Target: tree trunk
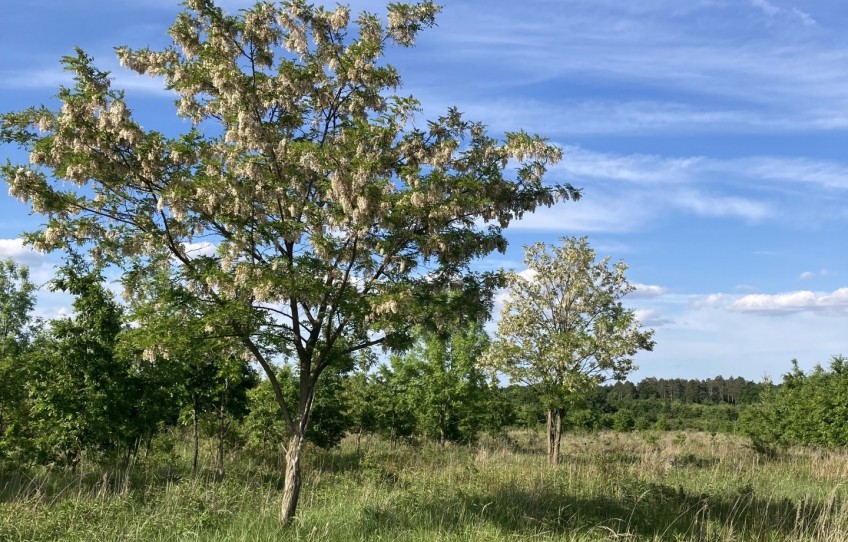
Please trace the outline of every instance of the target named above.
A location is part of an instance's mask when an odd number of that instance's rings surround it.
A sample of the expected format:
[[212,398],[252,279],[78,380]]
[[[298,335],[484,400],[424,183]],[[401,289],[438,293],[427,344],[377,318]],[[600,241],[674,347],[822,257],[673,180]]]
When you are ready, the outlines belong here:
[[227,382],[225,382],[224,390],[221,394],[221,397],[219,413],[219,428],[218,451],[218,462],[217,475],[219,478],[223,478],[225,471],[225,438],[226,426],[225,422],[226,406],[226,400]]
[[446,426],[445,428],[446,423],[445,416],[444,412],[440,411],[438,416],[439,438],[439,443],[440,447],[444,447],[446,443]]
[[564,413],[564,409],[560,408],[547,410],[547,434],[548,440],[547,444],[548,458],[550,466],[556,466],[559,462],[561,438],[562,434],[562,420]]
[[282,505],[280,513],[280,522],[284,525],[288,525],[294,520],[301,487],[301,477],[300,464],[302,447],[305,439],[303,435],[295,434],[291,438],[286,449],[286,458],[284,488]]
[[199,408],[197,396],[195,395],[193,399],[193,448],[192,471],[193,476],[196,476],[198,466],[199,444],[198,410]]

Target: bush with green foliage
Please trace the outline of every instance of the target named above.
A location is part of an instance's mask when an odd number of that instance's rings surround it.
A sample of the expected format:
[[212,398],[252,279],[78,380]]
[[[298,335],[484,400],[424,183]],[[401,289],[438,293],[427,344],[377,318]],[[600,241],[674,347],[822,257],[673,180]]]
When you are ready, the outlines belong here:
[[792,360],[792,370],[785,375],[782,385],[761,395],[761,401],[745,413],[741,421],[745,433],[751,437],[755,446],[780,445],[848,446],[848,359],[842,356],[833,356],[828,370],[819,365],[807,374],[800,369],[797,360]]

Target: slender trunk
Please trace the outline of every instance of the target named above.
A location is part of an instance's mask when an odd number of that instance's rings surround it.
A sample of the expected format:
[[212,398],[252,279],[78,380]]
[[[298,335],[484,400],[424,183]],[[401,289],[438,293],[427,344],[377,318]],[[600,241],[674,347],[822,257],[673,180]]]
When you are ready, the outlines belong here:
[[226,428],[225,421],[226,398],[227,382],[225,382],[225,388],[221,395],[221,398],[219,412],[219,430],[218,453],[218,462],[217,474],[219,478],[223,478],[225,470],[224,461],[225,463],[225,432]]
[[360,424],[360,425],[357,432],[356,443],[356,454],[359,455],[360,453],[361,439],[363,431],[363,425]]
[[300,464],[302,447],[305,439],[303,435],[295,434],[290,439],[286,449],[286,458],[284,488],[282,505],[280,513],[280,522],[284,525],[288,525],[294,520],[301,487],[301,477]]
[[562,430],[562,420],[564,413],[564,409],[560,408],[547,410],[547,444],[548,458],[550,466],[554,466],[558,465],[559,461]]
[[193,447],[192,470],[192,475],[196,477],[198,465],[199,443],[198,409],[199,408],[197,395],[193,396]]
[[444,447],[446,442],[445,414],[441,410],[438,417],[439,437],[439,443],[440,447]]

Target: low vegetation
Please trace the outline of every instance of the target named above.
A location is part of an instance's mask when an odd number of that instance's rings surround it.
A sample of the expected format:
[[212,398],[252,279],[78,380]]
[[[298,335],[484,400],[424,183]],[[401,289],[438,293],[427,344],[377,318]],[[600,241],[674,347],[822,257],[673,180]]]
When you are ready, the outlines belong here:
[[[794,447],[769,460],[758,454],[740,437],[689,432],[655,432],[566,434],[563,439],[561,464],[553,469],[546,462],[544,433],[524,430],[484,439],[474,446],[449,445],[443,448],[431,443],[393,445],[378,437],[365,438],[358,448],[352,437],[332,451],[314,450],[308,456],[302,505],[295,522],[284,533],[289,540],[546,540],[841,541],[848,540],[848,452]],[[250,453],[229,454],[226,478],[216,476],[214,441],[203,441],[201,463],[208,467],[191,476],[191,436],[171,434],[158,437],[148,454],[129,467],[35,470],[26,474],[6,471],[0,474],[0,540],[280,540],[278,509],[282,485],[279,465]]]

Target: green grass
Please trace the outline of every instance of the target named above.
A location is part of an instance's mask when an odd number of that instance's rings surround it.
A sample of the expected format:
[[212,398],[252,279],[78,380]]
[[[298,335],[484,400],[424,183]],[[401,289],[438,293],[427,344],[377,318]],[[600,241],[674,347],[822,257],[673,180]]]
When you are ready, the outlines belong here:
[[187,468],[187,451],[183,445],[166,458],[155,455],[130,469],[63,471],[43,471],[27,474],[0,472],[0,540],[302,540],[473,541],[558,540],[577,541],[616,540],[639,541],[678,540],[707,541],[847,541],[848,533],[848,452],[830,450],[792,449],[773,460],[762,459],[735,437],[694,433],[566,435],[561,466],[551,470],[545,463],[541,435],[517,431],[508,438],[488,439],[473,447],[393,447],[374,439],[357,452],[350,442],[333,451],[309,450],[298,518],[294,525],[282,530],[277,522],[281,483],[278,467],[252,461],[247,453],[231,453],[227,476],[221,482],[209,471],[192,478]]

